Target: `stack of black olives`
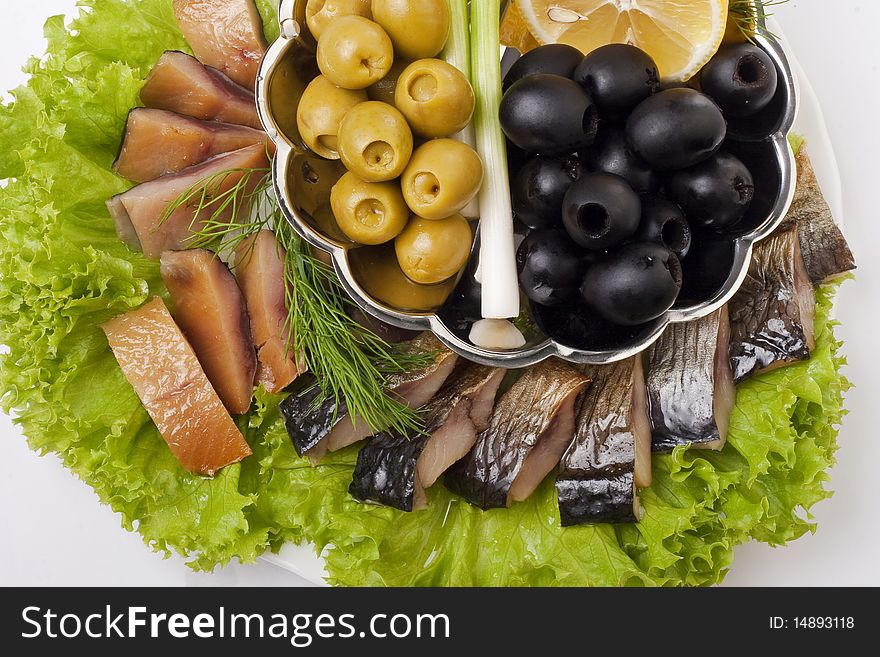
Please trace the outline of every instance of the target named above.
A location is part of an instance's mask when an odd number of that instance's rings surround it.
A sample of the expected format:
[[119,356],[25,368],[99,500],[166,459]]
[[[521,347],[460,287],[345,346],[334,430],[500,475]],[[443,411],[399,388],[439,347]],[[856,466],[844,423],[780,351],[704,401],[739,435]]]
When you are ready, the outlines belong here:
[[585,57],[571,46],[556,44],[539,47],[519,59],[507,74],[499,118],[512,147],[525,152],[525,161],[514,173],[511,184],[514,214],[529,231],[517,254],[521,287],[535,304],[557,308],[571,306],[618,326],[640,326],[662,315],[674,305],[682,287],[682,259],[688,255],[694,234],[731,235],[748,210],[754,197],[755,183],[747,166],[724,148],[728,119],[752,116],[767,106],[776,94],[777,72],[773,61],[760,49],[749,44],[724,46],[701,72],[702,92],[685,86],[663,89],[654,60],[632,45],[614,44],[599,48]]
[[330,207],[339,230],[352,242],[369,247],[393,243],[399,269],[415,286],[439,284],[456,276],[467,263],[473,240],[471,226],[461,212],[479,192],[484,174],[481,159],[473,148],[451,137],[470,124],[476,100],[467,76],[437,57],[447,41],[450,18],[447,0],[308,0],[305,11],[308,28],[317,41],[316,59],[320,74],[307,85],[297,106],[296,119],[299,135],[308,148],[323,159],[341,162],[340,173],[330,192]]

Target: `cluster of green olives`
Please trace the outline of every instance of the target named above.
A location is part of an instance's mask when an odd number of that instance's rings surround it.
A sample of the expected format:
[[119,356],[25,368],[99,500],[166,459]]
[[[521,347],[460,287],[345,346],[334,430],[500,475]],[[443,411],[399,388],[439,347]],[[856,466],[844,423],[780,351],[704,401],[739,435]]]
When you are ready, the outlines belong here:
[[307,26],[317,41],[317,63],[321,74],[307,86],[299,103],[296,116],[299,133],[306,145],[321,158],[341,161],[346,170],[330,191],[330,205],[339,229],[354,242],[372,247],[394,241],[394,251],[403,273],[414,283],[426,285],[441,283],[456,275],[466,264],[473,240],[470,225],[459,212],[473,200],[482,185],[483,165],[476,151],[451,137],[469,125],[475,106],[474,92],[465,74],[437,57],[447,41],[450,19],[447,0],[308,0],[306,11]]

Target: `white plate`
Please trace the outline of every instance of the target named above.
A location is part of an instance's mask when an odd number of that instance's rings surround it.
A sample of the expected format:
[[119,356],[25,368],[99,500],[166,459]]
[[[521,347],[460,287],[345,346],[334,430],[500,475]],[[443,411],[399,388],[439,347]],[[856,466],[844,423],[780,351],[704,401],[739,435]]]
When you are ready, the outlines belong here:
[[[841,181],[837,163],[821,107],[811,84],[791,49],[786,46],[787,54],[798,83],[800,102],[799,110],[793,129],[794,133],[801,135],[805,138],[818,181],[836,220],[842,225],[842,208],[843,204]],[[296,545],[288,544],[277,554],[266,555],[262,558],[273,564],[298,575],[315,584],[325,585],[324,579],[327,575],[323,559],[316,555],[312,545]],[[782,43],[786,43],[781,29],[777,23],[771,20],[769,25],[771,30],[782,38]],[[736,569],[736,560],[731,568]]]

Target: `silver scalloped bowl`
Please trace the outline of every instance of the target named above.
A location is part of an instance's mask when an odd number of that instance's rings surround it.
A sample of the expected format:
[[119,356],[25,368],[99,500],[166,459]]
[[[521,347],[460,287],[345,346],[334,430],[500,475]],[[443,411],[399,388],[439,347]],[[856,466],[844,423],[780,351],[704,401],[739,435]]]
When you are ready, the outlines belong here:
[[540,328],[542,317],[536,317],[525,299],[520,325],[526,335],[527,345],[512,351],[495,351],[478,347],[468,340],[470,322],[464,308],[480,244],[475,244],[472,261],[459,280],[448,281],[426,290],[420,285],[418,296],[397,266],[391,247],[361,247],[348,241],[335,224],[329,205],[329,189],[341,173],[340,163],[324,160],[310,152],[298,134],[295,120],[297,104],[307,83],[318,73],[311,35],[302,31],[304,2],[282,0],[280,7],[281,36],[272,44],[261,66],[257,84],[257,99],[261,120],[277,148],[272,171],[275,192],[285,217],[306,242],[329,253],[340,281],[353,300],[367,313],[389,324],[409,330],[430,330],[454,351],[474,361],[507,368],[525,367],[554,355],[573,362],[601,364],[623,359],[648,348],[670,323],[690,321],[704,316],[724,305],[736,292],[746,276],[754,243],[768,236],[778,227],[790,205],[794,193],[795,171],[794,157],[787,138],[796,114],[797,103],[795,79],[782,47],[772,36],[758,36],[754,41],[772,57],[780,73],[778,93],[769,106],[746,124],[730,120],[726,147],[750,168],[756,185],[754,201],[733,237],[703,238],[693,244],[692,254],[683,260],[683,288],[675,306],[657,320],[635,328],[617,327],[613,330],[584,321],[568,321],[564,326],[564,340],[549,338]]

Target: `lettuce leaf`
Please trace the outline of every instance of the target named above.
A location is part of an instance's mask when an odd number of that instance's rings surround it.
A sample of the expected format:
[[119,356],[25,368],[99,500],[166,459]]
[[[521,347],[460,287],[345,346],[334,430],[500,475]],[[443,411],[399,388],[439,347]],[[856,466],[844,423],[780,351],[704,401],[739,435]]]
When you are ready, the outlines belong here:
[[[81,0],[84,11],[68,26],[59,16],[47,20],[48,54],[27,64],[30,80],[0,112],[0,178],[10,179],[0,191],[0,340],[9,350],[0,354],[0,405],[15,416],[35,451],[55,453],[156,550],[184,554],[193,568],[209,570],[235,559],[247,562],[287,541],[310,541],[326,556],[330,582],[342,585],[702,585],[720,582],[730,565],[734,545],[751,539],[781,545],[815,529],[808,510],[830,494],[825,488],[848,383],[839,371],[844,363],[829,317],[834,287],[819,291],[816,350],[809,361],[767,374],[740,386],[727,446],[720,454],[681,450],[655,459],[655,485],[641,493],[646,517],[637,525],[560,528],[554,488],[548,480],[530,500],[510,509],[480,512],[436,485],[429,493],[431,508],[412,514],[357,503],[346,493],[357,449],[344,450],[314,469],[295,454],[278,413],[280,397],[258,390],[251,413],[240,422],[255,455],[209,481],[182,472],[115,362],[98,325],[164,292],[156,264],[127,249],[117,238],[103,200],[129,186],[110,171],[130,109],[137,105],[141,82],[164,49],[188,49],[173,20],[170,0]],[[269,39],[278,34],[275,0],[257,0]]]

